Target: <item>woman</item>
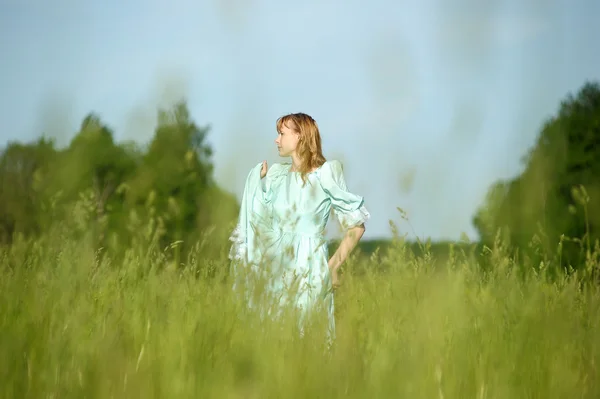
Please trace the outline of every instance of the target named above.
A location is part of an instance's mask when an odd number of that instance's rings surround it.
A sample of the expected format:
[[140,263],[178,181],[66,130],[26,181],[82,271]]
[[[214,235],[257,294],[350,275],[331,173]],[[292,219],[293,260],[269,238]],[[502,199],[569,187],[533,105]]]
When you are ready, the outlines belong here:
[[[313,118],[302,113],[284,115],[276,121],[278,135],[275,141],[280,156],[291,158],[291,162],[275,164],[268,168],[266,160],[255,166],[248,175],[243,195],[238,223],[231,239],[233,243],[230,253],[230,259],[240,262],[257,275],[266,279],[266,292],[278,309],[285,304],[291,304],[301,309],[303,314],[320,308],[325,310],[328,318],[329,332],[333,336],[335,330],[333,292],[339,285],[339,268],[365,232],[364,222],[370,217],[362,197],[348,191],[340,162],[326,160],[322,153],[319,129]],[[324,232],[332,207],[346,234],[334,255],[328,260],[328,250]]]

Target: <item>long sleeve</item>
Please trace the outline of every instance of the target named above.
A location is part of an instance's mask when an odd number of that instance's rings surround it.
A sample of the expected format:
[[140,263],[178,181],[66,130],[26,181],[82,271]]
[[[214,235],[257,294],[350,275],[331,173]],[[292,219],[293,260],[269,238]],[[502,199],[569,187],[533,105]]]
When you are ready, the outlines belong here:
[[341,163],[336,160],[325,162],[320,171],[320,181],[323,189],[329,197],[335,213],[340,223],[344,229],[348,229],[364,223],[370,218],[370,214],[365,206],[363,197],[348,191],[345,180]]
[[230,238],[232,245],[229,254],[229,259],[251,264],[256,257],[257,246],[255,242],[256,233],[260,226],[268,222],[269,211],[268,208],[268,191],[266,178],[261,179],[260,172],[262,165],[258,164],[251,169],[247,177],[241,201],[238,222]]

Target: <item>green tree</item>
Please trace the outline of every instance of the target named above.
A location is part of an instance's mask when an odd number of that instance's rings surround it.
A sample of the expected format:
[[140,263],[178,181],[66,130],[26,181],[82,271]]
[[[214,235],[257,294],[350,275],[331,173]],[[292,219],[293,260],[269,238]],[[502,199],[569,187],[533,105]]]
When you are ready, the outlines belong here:
[[147,256],[149,247],[158,245],[160,251],[174,242],[182,242],[183,246],[176,246],[174,261],[178,262],[199,241],[209,244],[203,249],[202,256],[219,255],[230,246],[227,238],[238,211],[237,198],[218,187],[213,177],[212,150],[206,139],[210,128],[198,126],[192,119],[186,103],[182,101],[170,108],[157,110],[157,126],[151,141],[145,148],[131,142],[115,143],[113,131],[93,112],[83,119],[79,130],[65,149],[55,149],[53,141],[43,138],[31,144],[10,143],[0,155],[0,244],[9,244],[15,234],[21,234],[26,238],[58,228],[57,232],[93,239],[97,248],[102,247],[116,255],[125,254],[130,247],[142,248],[139,243],[150,243],[143,256]]
[[42,221],[39,210],[41,198],[39,192],[44,183],[44,177],[56,155],[53,141],[42,137],[34,143],[24,144],[13,142],[9,143],[0,156],[0,244],[8,244],[12,242],[14,234],[22,234],[26,236],[39,233]]
[[113,133],[95,114],[89,114],[82,121],[79,132],[75,135],[68,147],[60,152],[55,163],[46,177],[45,193],[44,197],[47,203],[54,203],[58,197],[59,209],[54,208],[51,214],[53,220],[73,220],[73,205],[84,195],[91,208],[77,217],[90,216],[87,226],[93,229],[98,246],[104,246],[107,232],[120,226],[125,204],[124,194],[118,190],[119,186],[134,174],[136,167],[136,161],[132,154],[114,142]]
[[158,124],[155,134],[143,159],[135,177],[131,182],[128,196],[131,206],[135,208],[138,215],[145,215],[144,219],[155,214],[162,229],[158,242],[163,248],[174,242],[183,241],[183,247],[189,249],[189,244],[194,243],[209,227],[220,226],[227,221],[210,218],[225,204],[237,204],[234,198],[218,188],[213,178],[212,149],[206,141],[209,128],[199,126],[191,119],[186,102],[180,102],[169,110],[158,110]]
[[492,186],[482,207],[477,211],[473,221],[484,243],[490,244],[498,231],[504,231],[505,235],[516,248],[536,262],[543,258],[554,258],[554,265],[578,267],[584,263],[588,251],[600,237],[600,139],[600,86],[596,83],[586,82],[576,96],[570,95],[562,102],[558,114],[545,123],[534,146],[524,159],[525,168],[522,174],[507,182],[499,182]]

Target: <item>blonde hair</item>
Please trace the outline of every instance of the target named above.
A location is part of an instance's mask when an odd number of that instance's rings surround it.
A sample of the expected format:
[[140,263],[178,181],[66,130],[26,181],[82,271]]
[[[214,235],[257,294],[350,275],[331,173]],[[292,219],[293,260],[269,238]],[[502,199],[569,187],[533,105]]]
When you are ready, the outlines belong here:
[[319,129],[315,120],[309,115],[302,113],[295,113],[285,115],[277,119],[276,126],[279,133],[283,125],[293,130],[299,134],[299,140],[296,151],[301,163],[299,170],[302,179],[305,185],[307,174],[324,164],[326,160],[322,153],[321,140]]

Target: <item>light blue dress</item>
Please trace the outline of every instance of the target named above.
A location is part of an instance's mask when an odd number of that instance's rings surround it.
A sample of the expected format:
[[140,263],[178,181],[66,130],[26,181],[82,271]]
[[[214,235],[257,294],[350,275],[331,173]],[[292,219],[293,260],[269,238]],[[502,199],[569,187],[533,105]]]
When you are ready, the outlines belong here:
[[[359,225],[368,220],[370,216],[362,197],[348,191],[340,161],[334,160],[326,162],[316,170],[308,174],[305,186],[299,172],[290,172],[291,163],[273,164],[264,179],[260,177],[261,163],[253,167],[247,177],[242,199],[238,223],[231,237],[232,245],[229,256],[232,261],[234,275],[246,277],[245,284],[251,284],[246,276],[257,276],[266,279],[265,293],[275,307],[268,308],[267,314],[276,314],[281,305],[295,305],[303,316],[316,309],[326,313],[330,339],[335,335],[334,301],[328,264],[328,248],[324,233],[332,208],[344,229]],[[239,265],[245,266],[244,273],[240,273]],[[249,307],[252,301],[248,296]]]

